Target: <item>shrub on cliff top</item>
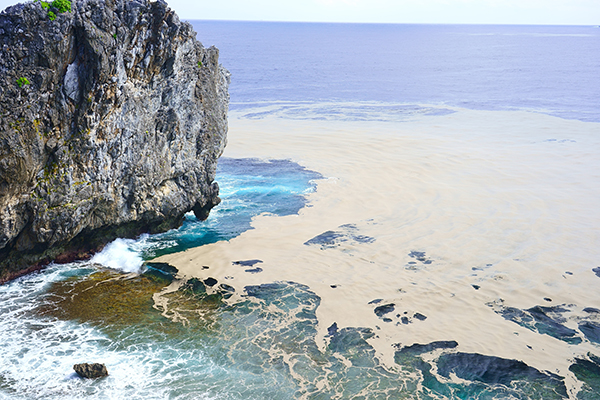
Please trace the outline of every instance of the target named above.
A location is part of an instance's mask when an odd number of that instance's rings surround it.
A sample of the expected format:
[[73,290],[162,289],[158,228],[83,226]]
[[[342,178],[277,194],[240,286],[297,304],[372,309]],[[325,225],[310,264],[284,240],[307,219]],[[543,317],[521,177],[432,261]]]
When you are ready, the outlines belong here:
[[69,12],[71,11],[71,1],[67,0],[53,0],[52,3],[40,0],[35,0],[35,3],[39,1],[41,5],[44,10],[48,10],[48,15],[51,21],[56,18],[56,14],[48,9],[52,7],[59,11],[60,13]]
[[71,11],[71,1],[67,0],[55,0],[50,4],[57,9],[62,13]]

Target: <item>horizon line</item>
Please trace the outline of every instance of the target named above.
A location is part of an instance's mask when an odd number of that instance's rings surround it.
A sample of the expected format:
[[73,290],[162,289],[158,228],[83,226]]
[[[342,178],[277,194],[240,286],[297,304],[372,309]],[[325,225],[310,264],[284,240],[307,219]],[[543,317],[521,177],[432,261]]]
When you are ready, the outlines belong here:
[[505,23],[467,22],[375,22],[339,21],[306,21],[284,20],[256,20],[234,19],[204,18],[180,18],[185,21],[227,22],[234,22],[283,23],[317,24],[352,24],[375,25],[468,25],[479,26],[483,25],[492,26],[540,26],[583,27],[600,28],[600,25],[592,24],[555,23]]

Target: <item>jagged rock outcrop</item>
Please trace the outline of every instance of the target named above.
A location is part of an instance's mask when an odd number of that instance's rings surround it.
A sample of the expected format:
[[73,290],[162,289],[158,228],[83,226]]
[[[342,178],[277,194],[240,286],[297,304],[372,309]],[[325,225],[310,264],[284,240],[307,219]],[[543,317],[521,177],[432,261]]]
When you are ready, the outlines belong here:
[[0,16],[0,281],[16,276],[34,265],[56,259],[64,261],[81,257],[117,237],[131,237],[143,232],[159,232],[178,226],[186,212],[192,210],[203,220],[218,201],[218,187],[214,180],[217,160],[226,144],[229,74],[218,62],[218,49],[203,48],[190,24],[181,21],[163,0],[74,0],[68,13],[40,1],[8,7]]

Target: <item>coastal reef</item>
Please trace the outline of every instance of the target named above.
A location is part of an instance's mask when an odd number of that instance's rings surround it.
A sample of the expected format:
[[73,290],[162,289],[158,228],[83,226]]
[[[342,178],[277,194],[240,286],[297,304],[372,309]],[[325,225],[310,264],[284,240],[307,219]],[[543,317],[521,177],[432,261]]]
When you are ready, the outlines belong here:
[[0,283],[54,260],[62,262],[86,257],[117,237],[133,237],[144,232],[160,232],[179,226],[187,212],[193,210],[198,219],[206,219],[211,208],[219,202],[218,185],[214,182],[217,160],[226,146],[229,72],[218,63],[219,52],[215,47],[206,48],[198,41],[191,25],[180,20],[164,1],[132,0],[56,0],[51,3],[38,0],[9,7],[0,14],[0,209]]

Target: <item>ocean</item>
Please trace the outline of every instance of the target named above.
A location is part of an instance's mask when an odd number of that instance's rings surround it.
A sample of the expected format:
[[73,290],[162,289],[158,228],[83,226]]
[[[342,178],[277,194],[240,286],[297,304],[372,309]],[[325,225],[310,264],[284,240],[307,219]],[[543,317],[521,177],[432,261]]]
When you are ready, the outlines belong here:
[[[222,202],[203,223],[188,215],[181,229],[132,239],[117,239],[89,261],[51,266],[0,287],[0,399],[120,399],[600,399],[600,95],[600,28],[577,26],[406,25],[191,21],[203,45],[219,47],[221,63],[232,72],[229,140],[217,172]],[[94,382],[78,379],[71,367],[80,362],[105,362],[110,376]]]

